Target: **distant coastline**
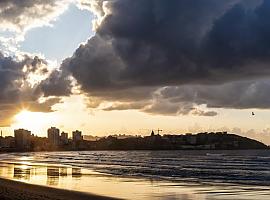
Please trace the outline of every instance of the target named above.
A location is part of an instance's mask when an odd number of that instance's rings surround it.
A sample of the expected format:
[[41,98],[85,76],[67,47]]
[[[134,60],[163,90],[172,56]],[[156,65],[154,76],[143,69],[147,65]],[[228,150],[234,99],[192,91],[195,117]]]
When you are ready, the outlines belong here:
[[60,137],[53,137],[43,138],[35,136],[30,136],[27,140],[23,137],[16,138],[16,137],[1,138],[1,144],[5,140],[9,139],[10,146],[0,148],[0,152],[26,152],[35,151],[33,152],[42,151],[85,151],[108,150],[237,150],[260,149],[268,149],[270,147],[256,140],[225,132],[198,133],[196,134],[186,133],[188,134],[172,135],[166,134],[162,135],[156,134],[152,131],[150,135],[145,137],[139,136],[126,136],[120,135],[121,137],[115,135],[106,137],[98,138],[94,140],[89,140],[90,136],[84,138],[80,132],[76,131],[77,136],[73,139],[67,139],[63,142]]
[[[245,137],[240,136],[235,134],[230,134],[226,132],[218,132],[214,133],[200,133],[196,134],[174,135],[164,135],[162,136],[158,134],[157,135],[153,134],[149,136],[143,137],[136,137],[126,138],[120,139],[116,137],[110,136],[106,138],[103,138],[97,141],[88,142],[88,146],[85,150],[241,150],[264,149],[269,149],[269,147],[261,142]],[[83,151],[83,144],[82,149]]]

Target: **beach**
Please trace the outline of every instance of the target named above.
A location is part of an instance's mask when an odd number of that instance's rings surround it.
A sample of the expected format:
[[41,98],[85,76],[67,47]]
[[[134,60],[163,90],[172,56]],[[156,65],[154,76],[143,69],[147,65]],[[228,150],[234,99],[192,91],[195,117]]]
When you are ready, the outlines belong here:
[[117,198],[115,198],[105,197],[92,194],[85,193],[73,191],[71,191],[59,189],[43,186],[29,184],[11,180],[4,179],[0,178],[0,199],[3,200],[76,200],[112,200]]
[[270,195],[269,187],[270,185],[270,150],[251,150],[249,151],[95,151],[73,152],[40,152],[18,153],[9,153],[0,155],[0,178],[0,199],[9,200],[55,199],[59,200],[63,199],[68,200],[93,199],[112,199],[153,200],[170,199],[193,200],[204,200],[208,199],[217,200],[228,200],[232,199],[239,200],[268,200]]

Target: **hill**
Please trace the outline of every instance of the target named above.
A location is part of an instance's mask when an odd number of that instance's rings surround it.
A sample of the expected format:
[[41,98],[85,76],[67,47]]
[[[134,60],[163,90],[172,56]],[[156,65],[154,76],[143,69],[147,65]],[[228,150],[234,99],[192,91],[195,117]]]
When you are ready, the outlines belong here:
[[229,134],[226,132],[218,132],[216,133],[200,133],[196,134],[174,135],[154,135],[143,137],[136,137],[120,139],[116,137],[111,136],[101,139],[97,141],[88,142],[80,145],[79,146],[88,150],[218,150],[257,149],[266,149],[270,147],[258,141],[245,137],[240,136],[235,134]]

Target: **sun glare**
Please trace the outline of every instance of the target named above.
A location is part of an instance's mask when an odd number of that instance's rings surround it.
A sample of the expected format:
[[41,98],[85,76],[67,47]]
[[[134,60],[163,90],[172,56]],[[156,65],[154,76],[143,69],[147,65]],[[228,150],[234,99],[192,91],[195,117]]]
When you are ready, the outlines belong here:
[[51,120],[49,115],[45,113],[35,112],[31,112],[27,110],[22,110],[21,112],[17,114],[14,118],[14,122],[13,127],[17,129],[18,128],[22,128],[27,129],[31,131],[35,134],[36,134],[40,135],[43,129],[47,128],[47,127],[50,123]]

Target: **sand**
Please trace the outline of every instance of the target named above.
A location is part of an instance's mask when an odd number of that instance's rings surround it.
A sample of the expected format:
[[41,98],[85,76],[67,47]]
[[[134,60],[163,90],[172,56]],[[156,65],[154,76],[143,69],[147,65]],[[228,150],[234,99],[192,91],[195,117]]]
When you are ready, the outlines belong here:
[[112,200],[116,198],[105,197],[92,194],[78,192],[72,191],[53,188],[48,187],[29,184],[24,183],[10,180],[2,179],[0,177],[0,200]]

